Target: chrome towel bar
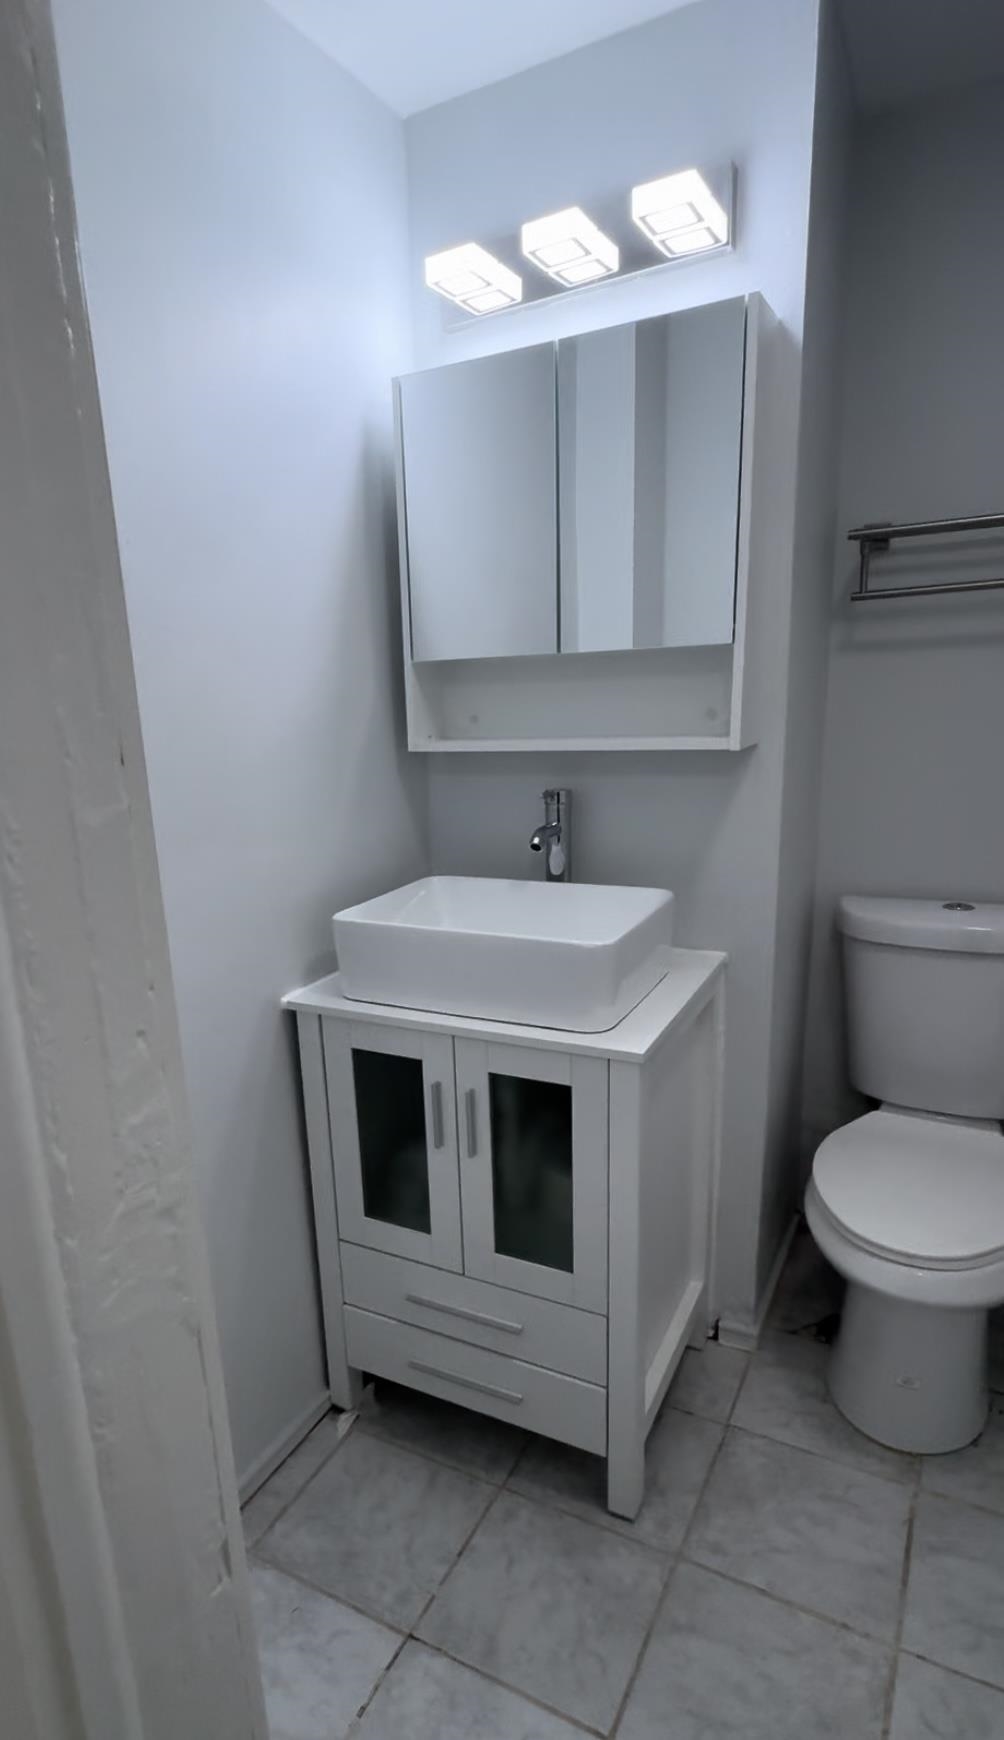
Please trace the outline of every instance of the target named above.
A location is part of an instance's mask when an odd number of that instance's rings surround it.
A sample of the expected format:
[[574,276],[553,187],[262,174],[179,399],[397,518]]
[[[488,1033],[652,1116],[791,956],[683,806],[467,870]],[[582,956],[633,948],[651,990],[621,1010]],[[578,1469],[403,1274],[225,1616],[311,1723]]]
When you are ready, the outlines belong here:
[[858,589],[850,594],[852,602],[966,592],[980,592],[1004,589],[1004,577],[920,584],[871,590],[869,584],[871,558],[874,554],[887,552],[894,540],[916,537],[929,537],[949,533],[981,532],[1004,529],[1004,513],[898,524],[876,523],[851,529],[846,536],[859,544],[860,569]]

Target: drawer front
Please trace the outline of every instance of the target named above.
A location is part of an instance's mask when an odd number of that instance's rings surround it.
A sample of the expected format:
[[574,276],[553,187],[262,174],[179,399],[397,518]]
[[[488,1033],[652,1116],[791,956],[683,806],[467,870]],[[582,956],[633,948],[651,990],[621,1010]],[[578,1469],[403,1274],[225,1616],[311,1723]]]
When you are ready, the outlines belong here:
[[345,1302],[514,1358],[603,1386],[607,1375],[607,1325],[604,1317],[344,1242],[340,1248]]
[[508,1357],[347,1305],[344,1314],[349,1364],[557,1440],[602,1455],[606,1454],[606,1389]]

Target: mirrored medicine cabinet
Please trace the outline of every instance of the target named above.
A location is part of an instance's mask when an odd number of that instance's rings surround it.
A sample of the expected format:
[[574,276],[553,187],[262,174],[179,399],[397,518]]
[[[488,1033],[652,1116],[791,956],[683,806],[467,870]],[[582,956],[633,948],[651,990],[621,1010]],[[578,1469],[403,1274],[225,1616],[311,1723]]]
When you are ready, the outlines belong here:
[[395,382],[399,522],[410,748],[417,749],[580,747],[743,747],[753,740],[742,714],[758,389],[762,397],[764,339],[774,321],[761,297],[731,299],[415,373]]

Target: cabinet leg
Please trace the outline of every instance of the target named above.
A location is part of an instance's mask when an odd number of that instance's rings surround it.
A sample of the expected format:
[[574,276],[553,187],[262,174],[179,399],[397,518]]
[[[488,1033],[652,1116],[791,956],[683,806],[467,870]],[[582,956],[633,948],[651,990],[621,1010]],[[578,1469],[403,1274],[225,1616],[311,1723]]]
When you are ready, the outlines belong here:
[[633,1521],[642,1506],[645,1488],[645,1437],[643,1424],[626,1428],[620,1426],[610,1431],[608,1446],[607,1473],[607,1503],[609,1512]]
[[344,1411],[352,1410],[358,1407],[361,1399],[363,1387],[363,1373],[339,1362],[339,1368],[330,1370],[329,1378],[332,1401],[335,1407]]

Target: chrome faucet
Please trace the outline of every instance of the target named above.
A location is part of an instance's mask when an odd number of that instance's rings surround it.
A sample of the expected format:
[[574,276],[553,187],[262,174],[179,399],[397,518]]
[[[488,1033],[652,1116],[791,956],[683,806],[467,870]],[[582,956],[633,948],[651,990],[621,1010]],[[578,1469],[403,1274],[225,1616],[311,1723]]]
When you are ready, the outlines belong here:
[[548,789],[541,794],[545,807],[545,819],[543,824],[535,830],[529,841],[530,850],[538,853],[546,849],[545,864],[545,877],[547,881],[570,881],[569,791],[561,789]]

